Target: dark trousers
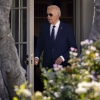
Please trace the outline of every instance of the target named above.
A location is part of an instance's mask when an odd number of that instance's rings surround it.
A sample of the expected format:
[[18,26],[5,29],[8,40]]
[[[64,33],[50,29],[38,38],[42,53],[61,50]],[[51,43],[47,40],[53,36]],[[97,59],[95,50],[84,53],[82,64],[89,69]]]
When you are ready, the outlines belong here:
[[41,79],[41,69],[39,68],[39,64],[38,66],[34,66],[34,91],[41,91],[42,92],[44,87],[43,84],[42,80]]

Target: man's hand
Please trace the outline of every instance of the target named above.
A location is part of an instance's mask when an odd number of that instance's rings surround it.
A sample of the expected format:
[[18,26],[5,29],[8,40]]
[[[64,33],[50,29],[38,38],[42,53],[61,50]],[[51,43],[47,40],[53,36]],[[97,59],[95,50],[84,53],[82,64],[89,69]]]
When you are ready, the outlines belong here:
[[55,62],[55,64],[60,65],[63,61],[61,57],[58,57]]
[[39,61],[39,59],[38,58],[34,58],[34,65],[38,65]]

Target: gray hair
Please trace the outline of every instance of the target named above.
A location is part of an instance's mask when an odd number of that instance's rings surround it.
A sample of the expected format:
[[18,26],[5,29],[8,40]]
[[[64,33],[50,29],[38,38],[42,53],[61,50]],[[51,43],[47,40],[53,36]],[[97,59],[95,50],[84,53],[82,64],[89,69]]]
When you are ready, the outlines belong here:
[[61,14],[61,11],[59,7],[55,5],[51,5],[47,7],[47,9],[50,8],[55,8],[57,11],[59,15],[60,18]]

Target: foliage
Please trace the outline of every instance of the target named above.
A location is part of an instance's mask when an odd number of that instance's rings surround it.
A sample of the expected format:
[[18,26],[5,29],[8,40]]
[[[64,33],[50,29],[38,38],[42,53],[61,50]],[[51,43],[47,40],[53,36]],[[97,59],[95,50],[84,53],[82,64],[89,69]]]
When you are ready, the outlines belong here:
[[87,40],[81,42],[82,48],[82,53],[80,57],[77,57],[77,54],[76,49],[72,48],[71,49],[70,54],[70,58],[69,62],[71,66],[63,67],[59,65],[54,65],[54,69],[51,69],[47,70],[44,68],[42,68],[42,74],[44,85],[45,91],[44,89],[43,95],[52,97],[51,98],[51,100],[64,100],[68,99],[75,100],[100,100],[100,82],[99,84],[100,78],[100,55],[100,40],[99,40],[95,42]]
[[43,96],[43,94],[39,91],[34,92],[36,93],[32,93],[31,89],[32,87],[31,83],[30,85],[26,80],[26,82],[20,85],[21,86],[16,86],[14,87],[16,94],[15,98],[14,96],[13,99],[14,100],[51,100],[50,97]]
[[30,84],[29,86],[27,81],[23,84],[19,86],[15,86],[15,90],[18,98],[14,97],[13,100],[51,100],[100,100],[100,44],[100,40],[99,40],[95,42],[87,40],[81,42],[82,50],[81,56],[78,57],[77,49],[71,48],[70,53],[70,60],[68,61],[70,65],[71,66],[67,66],[63,67],[60,65],[56,65],[55,63],[53,69],[47,69],[43,67],[41,67],[42,74],[42,78],[44,83],[44,89],[43,93],[42,93],[38,91],[36,93],[32,93],[30,89],[31,88]]
[[17,97],[13,97],[13,100],[19,100],[17,99],[25,100],[30,99],[30,98],[32,94],[30,89],[32,86],[33,85],[28,85],[28,82],[26,82],[22,84],[19,86],[15,86],[15,88],[14,86]]

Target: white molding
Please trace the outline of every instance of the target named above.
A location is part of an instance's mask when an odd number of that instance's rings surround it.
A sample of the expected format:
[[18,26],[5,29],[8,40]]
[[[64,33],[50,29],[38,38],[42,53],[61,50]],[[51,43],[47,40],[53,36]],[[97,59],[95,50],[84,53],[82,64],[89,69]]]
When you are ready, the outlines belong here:
[[[27,37],[28,41],[27,39],[28,42],[27,47],[28,45],[27,49],[28,48],[27,52],[28,56],[29,65],[27,67],[27,77],[28,81],[32,84],[34,84],[34,0],[27,0]],[[33,64],[31,64],[31,60],[33,60]]]

